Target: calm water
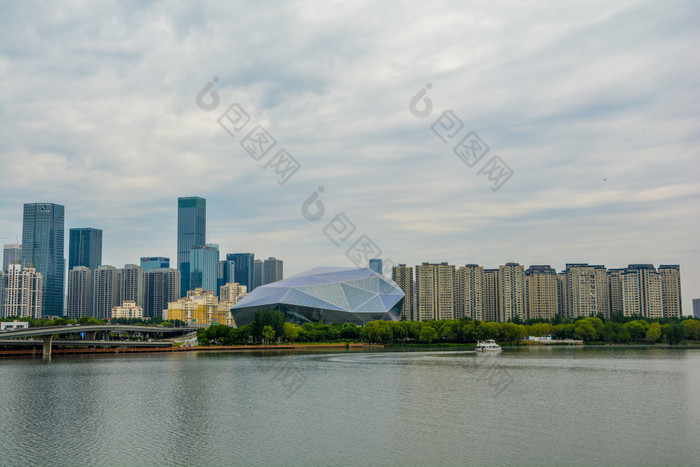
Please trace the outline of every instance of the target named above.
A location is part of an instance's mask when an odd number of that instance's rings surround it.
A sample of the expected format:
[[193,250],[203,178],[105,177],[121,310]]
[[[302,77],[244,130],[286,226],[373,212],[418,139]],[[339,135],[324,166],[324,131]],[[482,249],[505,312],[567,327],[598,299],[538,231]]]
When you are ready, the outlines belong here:
[[396,352],[259,355],[233,354],[195,354],[81,357],[54,357],[50,363],[36,359],[0,360],[0,465],[558,465],[700,465],[700,350],[629,348],[540,348],[503,351],[501,355],[478,355],[472,352]]

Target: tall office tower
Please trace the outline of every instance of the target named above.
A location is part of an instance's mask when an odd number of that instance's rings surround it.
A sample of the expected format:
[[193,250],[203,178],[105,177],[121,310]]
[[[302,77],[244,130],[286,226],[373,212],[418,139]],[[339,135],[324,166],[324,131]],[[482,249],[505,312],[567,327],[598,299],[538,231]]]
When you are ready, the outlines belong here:
[[610,306],[610,312],[611,316],[622,312],[622,287],[621,276],[624,269],[608,269],[609,298]]
[[217,280],[218,278],[219,246],[215,244],[197,245],[190,249],[190,282],[188,291],[200,288],[211,292],[216,296],[218,296]]
[[236,253],[232,254],[226,254],[226,260],[234,261],[235,265],[235,281],[241,285],[245,285],[250,293],[255,288],[254,273],[254,265],[255,259],[253,253]]
[[559,312],[559,302],[558,283],[556,271],[548,265],[532,265],[525,271],[525,275],[527,302],[527,314],[528,318],[539,319],[553,319]]
[[598,294],[597,292],[596,267],[585,263],[566,263],[566,286],[567,298],[566,317],[576,318],[580,316],[589,317],[594,316],[598,313],[597,300]]
[[6,275],[4,271],[0,269],[0,318],[4,318],[3,311],[4,306],[3,308],[5,294],[6,280]]
[[4,244],[3,247],[3,265],[2,270],[7,271],[10,264],[21,263],[21,250],[22,252],[21,244]]
[[557,282],[558,304],[559,315],[562,317],[568,316],[568,294],[567,279],[567,275],[566,271],[562,271],[556,275]]
[[64,206],[51,203],[26,203],[24,207],[22,245],[22,265],[26,267],[34,267],[36,271],[43,276],[42,316],[63,316],[65,267],[64,248]]
[[162,318],[163,310],[167,310],[168,306],[168,302],[176,302],[180,297],[181,273],[177,269],[167,268],[150,269],[144,273],[144,296],[143,303],[144,317],[151,318]]
[[609,278],[606,267],[603,265],[593,265],[596,285],[596,314],[602,314],[605,319],[609,319],[611,316],[610,301],[610,295]]
[[661,277],[652,264],[630,264],[622,274],[622,288],[623,312],[624,316],[640,315],[645,318],[659,318],[663,317],[663,306]]
[[40,318],[42,309],[43,285],[43,278],[41,274],[33,268],[23,268],[21,264],[9,264],[5,279],[4,298],[0,312],[0,317],[4,318],[17,316],[22,317]]
[[217,267],[217,290],[220,290],[221,287],[226,284],[235,282],[235,264],[233,261],[225,260],[219,260]]
[[416,267],[417,314],[420,321],[450,319],[454,319],[454,296],[455,266],[444,262],[437,264],[424,263]]
[[680,265],[660,265],[658,271],[661,277],[663,312],[663,317],[681,317],[682,315]]
[[81,266],[76,266],[68,272],[68,286],[67,309],[67,318],[76,320],[84,316],[91,316],[92,296],[92,272],[89,267]]
[[199,197],[180,197],[178,200],[178,235],[177,242],[178,254],[177,259],[178,269],[181,273],[181,284],[180,291],[183,297],[189,289],[191,280],[190,277],[190,249],[196,246],[206,245],[206,199]]
[[383,274],[383,263],[382,259],[369,259],[369,269],[381,275]]
[[527,319],[526,309],[525,280],[524,266],[517,263],[507,263],[499,267],[498,285],[499,293],[499,321],[505,322],[515,318],[517,316],[523,320]]
[[118,295],[118,269],[109,265],[101,265],[93,271],[92,287],[93,285],[92,308],[91,312],[93,317],[103,320],[110,318],[111,314],[112,308],[117,305]]
[[279,281],[283,279],[283,261],[277,259],[273,257],[264,260],[263,269],[263,280],[264,284],[268,284]]
[[234,282],[228,283],[222,286],[219,291],[219,297],[220,303],[226,303],[231,307],[247,295],[247,289],[246,287]]
[[498,278],[499,274],[499,269],[484,269],[484,321],[499,321],[499,282]]
[[400,314],[401,318],[407,320],[416,320],[414,305],[414,290],[413,269],[412,267],[408,267],[404,264],[400,264],[392,268],[392,279],[399,287],[403,291],[405,296]]
[[124,302],[129,301],[135,302],[137,306],[141,307],[143,302],[143,271],[140,266],[133,264],[128,264],[117,271],[117,279],[118,283],[117,290],[117,299],[114,306],[121,306]]
[[254,262],[254,270],[253,289],[258,287],[264,285],[264,264],[262,260],[256,259]]
[[68,272],[77,266],[85,266],[92,270],[96,269],[102,263],[102,230],[93,228],[73,228],[69,230],[69,263]]
[[695,298],[697,299],[693,299],[692,304],[693,302],[693,316],[698,319],[700,319],[700,298]]
[[170,268],[170,258],[164,257],[140,257],[140,265],[144,274],[149,270],[154,269],[166,269]]
[[468,264],[456,270],[455,291],[456,298],[455,303],[455,318],[470,318],[476,320],[484,320],[484,267],[474,264]]

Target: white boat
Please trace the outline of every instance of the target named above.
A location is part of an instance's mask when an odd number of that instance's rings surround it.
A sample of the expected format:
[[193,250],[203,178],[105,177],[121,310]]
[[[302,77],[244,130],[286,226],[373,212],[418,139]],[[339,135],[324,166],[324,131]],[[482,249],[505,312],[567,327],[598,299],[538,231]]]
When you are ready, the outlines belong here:
[[502,350],[502,349],[494,340],[491,339],[483,341],[478,341],[476,348],[476,352],[498,352]]

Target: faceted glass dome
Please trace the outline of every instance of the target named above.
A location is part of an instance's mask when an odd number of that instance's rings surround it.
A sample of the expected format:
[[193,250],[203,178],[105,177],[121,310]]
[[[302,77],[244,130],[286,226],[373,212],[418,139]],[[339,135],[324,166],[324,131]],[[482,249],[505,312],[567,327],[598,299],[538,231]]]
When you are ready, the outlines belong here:
[[245,325],[252,321],[255,310],[272,309],[285,313],[287,321],[302,324],[306,322],[342,323],[349,322],[360,324],[375,320],[397,320],[405,294],[395,282],[382,276],[367,268],[344,268],[318,267],[284,280],[258,287],[244,298],[232,308],[233,317],[238,325]]

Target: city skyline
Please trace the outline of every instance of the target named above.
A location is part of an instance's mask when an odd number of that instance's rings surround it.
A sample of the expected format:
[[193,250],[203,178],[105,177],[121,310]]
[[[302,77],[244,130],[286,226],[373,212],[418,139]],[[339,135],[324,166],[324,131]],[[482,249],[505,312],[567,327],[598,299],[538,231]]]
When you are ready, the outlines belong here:
[[[238,15],[235,5],[201,5],[161,10],[154,4],[135,4],[126,9],[110,4],[75,5],[58,3],[38,14],[25,4],[8,5],[3,16],[5,70],[0,125],[9,136],[0,145],[0,242],[13,243],[22,230],[17,208],[24,202],[47,200],[67,206],[66,228],[94,226],[104,230],[104,264],[137,263],[140,256],[166,256],[177,262],[175,198],[195,193],[208,200],[207,242],[218,243],[222,252],[254,252],[285,259],[289,276],[318,265],[352,265],[345,251],[364,234],[394,263],[449,262],[499,265],[500,261],[551,265],[559,270],[569,261],[623,265],[644,262],[682,264],[686,310],[691,308],[690,298],[700,296],[700,220],[696,210],[700,202],[700,175],[697,65],[695,61],[697,4],[682,1],[677,9],[645,1],[612,3],[538,6],[527,2],[507,6],[437,3],[396,11],[384,4],[371,11],[320,6],[317,14],[283,5],[275,15],[254,15],[265,7],[250,4],[251,21],[231,29],[224,19]],[[490,148],[486,158],[499,154],[516,173],[495,193],[477,166],[469,167],[431,128],[447,109],[464,123],[461,135],[473,131]],[[278,142],[265,158],[255,159],[240,145],[245,134],[233,138],[217,121],[234,102]],[[301,163],[301,169],[282,185],[268,163],[282,147]],[[334,244],[323,229],[340,212],[357,228],[345,243]],[[211,82],[220,102],[211,112],[197,106],[197,94]],[[409,102],[423,90],[433,112],[423,119],[409,112]],[[300,207],[316,193],[325,210],[317,221],[304,217]],[[463,17],[467,27],[434,27]],[[383,28],[370,28],[371,17],[387,17]],[[222,60],[222,55],[251,57],[247,63]],[[85,50],[85,44],[101,52],[99,62]],[[160,31],[159,47],[154,49],[152,31]],[[37,16],[30,29],[19,19]],[[107,17],[113,21],[99,29],[81,26],[102,24]],[[311,51],[299,67],[299,50]],[[57,45],[52,52],[38,45],[49,42]],[[197,53],[188,53],[190,41],[198,44]],[[401,42],[407,24],[413,33]]]

